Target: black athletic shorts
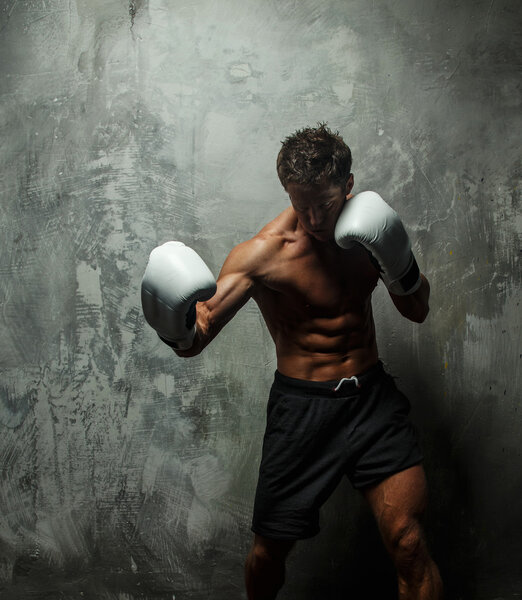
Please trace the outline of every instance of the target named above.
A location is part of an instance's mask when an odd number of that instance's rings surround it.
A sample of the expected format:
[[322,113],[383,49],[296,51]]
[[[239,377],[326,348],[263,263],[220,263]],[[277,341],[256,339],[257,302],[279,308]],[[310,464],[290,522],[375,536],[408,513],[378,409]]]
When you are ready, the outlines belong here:
[[267,422],[253,515],[252,530],[262,536],[275,539],[295,540],[315,536],[319,531],[319,509],[332,493],[344,475],[348,476],[353,486],[358,489],[378,483],[391,475],[421,462],[423,457],[418,445],[416,432],[408,417],[410,410],[410,402],[397,388],[392,377],[384,371],[383,364],[379,362],[356,380],[325,382],[306,381],[287,377],[276,371],[267,408]]

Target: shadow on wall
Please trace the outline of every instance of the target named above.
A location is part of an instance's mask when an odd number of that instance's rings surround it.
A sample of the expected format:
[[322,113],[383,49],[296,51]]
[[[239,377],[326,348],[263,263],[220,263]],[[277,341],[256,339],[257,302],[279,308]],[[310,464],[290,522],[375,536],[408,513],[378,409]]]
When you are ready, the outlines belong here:
[[[348,597],[354,600],[363,600],[373,597],[393,600],[397,598],[395,570],[384,548],[372,514],[361,496],[344,480],[323,509],[322,518],[323,529],[317,538],[303,542],[296,549],[289,562],[288,581],[281,595],[281,600],[303,599],[339,600]],[[468,478],[464,461],[452,452],[450,431],[427,431],[422,436],[425,449],[425,467],[431,491],[425,522],[425,530],[432,556],[438,565],[445,583],[447,599],[484,597],[477,588],[477,557],[480,552],[480,546],[474,526]]]
[[353,489],[347,479],[344,479],[324,507],[321,514],[321,533],[315,538],[299,543],[289,561],[287,582],[281,594],[281,600],[292,600],[296,598],[307,600],[322,598],[321,600],[384,598],[391,600],[396,600],[396,587],[394,570],[381,542],[379,533],[372,515],[361,495]]
[[[333,495],[323,508],[321,516],[322,531],[317,537],[298,544],[289,561],[287,582],[281,593],[281,600],[310,600],[319,598],[326,600],[381,598],[394,600],[398,597],[395,570],[385,550],[372,514],[362,496],[352,488],[348,480],[344,479]],[[430,491],[429,504],[425,517],[424,526],[431,553],[441,572],[448,600],[489,598],[494,596],[488,596],[483,585],[477,579],[480,567],[480,556],[484,551],[475,524],[473,496],[468,465],[473,460],[454,446],[454,431],[442,413],[437,415],[438,406],[443,411],[443,406],[435,402],[436,392],[426,392],[427,376],[420,373],[409,384],[425,392],[421,395],[407,393],[415,405],[414,395],[430,404],[431,422],[422,422],[422,409],[414,411],[413,419],[416,423],[425,458],[424,463]],[[409,356],[410,350],[404,345],[402,356]],[[453,402],[464,404],[464,399],[453,398]],[[397,352],[401,351],[399,342]],[[440,425],[435,429],[433,423]]]
[[[173,595],[200,600],[213,591],[218,599],[239,600],[244,598],[242,564],[249,539],[247,519],[238,524],[239,513],[229,507],[230,496],[209,512],[209,519],[219,527],[205,541],[191,547],[184,516],[189,513],[194,491],[184,473],[170,463],[169,472],[158,471],[156,493],[144,501],[138,483],[126,486],[116,500],[97,502],[95,524],[89,506],[62,517],[73,519],[89,550],[87,556],[69,557],[62,567],[51,564],[50,557],[35,553],[18,556],[13,566],[1,565],[9,581],[0,590],[0,597],[10,600],[48,598],[89,599],[172,600]],[[503,556],[516,555],[518,529],[515,521],[510,532],[479,529],[483,518],[477,511],[481,504],[477,498],[470,469],[477,460],[479,441],[486,439],[486,432],[474,426],[473,439],[468,446],[455,442],[455,425],[444,413],[445,405],[435,402],[441,391],[428,386],[428,376],[419,372],[408,377],[408,395],[412,402],[425,456],[425,464],[430,490],[430,502],[426,518],[426,531],[430,547],[445,582],[447,600],[466,598],[477,600],[498,597],[498,591],[516,579],[509,571],[503,579]],[[348,597],[363,600],[371,597],[396,599],[396,587],[394,569],[383,547],[373,518],[363,499],[345,479],[324,507],[321,520],[322,532],[315,538],[298,544],[289,562],[287,583],[280,596],[281,600],[335,600]],[[161,449],[187,443],[178,430],[184,420],[192,422],[190,447],[206,456],[225,435],[248,437],[238,406],[229,403],[245,396],[239,383],[229,392],[230,380],[212,378],[181,416],[180,402],[172,398],[170,409],[175,418],[159,420],[158,406],[164,406],[166,398],[162,397],[143,407],[144,431]],[[180,525],[172,528],[168,523],[173,506],[173,493],[179,492]],[[501,510],[502,500],[490,482],[484,481],[484,493],[493,497],[488,505]],[[456,390],[450,402],[455,407],[468,407],[471,399]],[[224,448],[244,452],[239,439],[227,440]],[[223,538],[230,508],[235,529]],[[505,554],[488,556],[488,549],[498,548],[501,535]],[[485,396],[473,399],[479,406],[493,404],[485,391]],[[245,494],[245,480],[236,472],[236,487]],[[210,401],[219,409],[210,422],[207,409]],[[408,346],[399,344],[400,356],[409,356]],[[257,466],[258,454],[247,461],[251,470]],[[0,548],[0,556],[13,555],[13,548]],[[422,414],[422,404],[430,407],[430,419]],[[488,568],[484,569],[484,556],[488,557]],[[486,465],[485,472],[491,473],[491,465]],[[187,387],[192,378],[187,374]]]

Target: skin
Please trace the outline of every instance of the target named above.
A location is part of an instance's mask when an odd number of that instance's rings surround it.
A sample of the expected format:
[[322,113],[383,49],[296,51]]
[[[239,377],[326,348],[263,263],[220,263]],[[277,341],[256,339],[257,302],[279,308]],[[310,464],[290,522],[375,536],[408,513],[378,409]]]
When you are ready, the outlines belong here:
[[[197,305],[197,328],[193,346],[187,351],[175,351],[179,356],[188,357],[199,354],[246,302],[252,297],[259,307],[275,344],[278,370],[287,376],[314,381],[338,380],[360,374],[378,362],[378,353],[370,296],[378,283],[378,272],[364,248],[358,244],[349,249],[341,249],[334,241],[335,224],[345,204],[352,198],[353,175],[343,188],[326,181],[316,185],[288,184],[286,190],[292,204],[251,239],[236,246],[227,257],[217,281],[217,292],[210,300]],[[442,597],[442,586],[437,568],[428,553],[420,523],[427,497],[423,467],[418,465],[394,475],[363,492],[374,514],[387,549],[397,569],[400,599],[438,599]],[[249,600],[267,600],[275,598],[284,581],[285,559],[295,543],[256,536],[246,563],[246,586]],[[425,276],[421,274],[422,284],[416,292],[407,296],[390,295],[392,301],[404,318],[422,323],[429,312],[429,284]]]

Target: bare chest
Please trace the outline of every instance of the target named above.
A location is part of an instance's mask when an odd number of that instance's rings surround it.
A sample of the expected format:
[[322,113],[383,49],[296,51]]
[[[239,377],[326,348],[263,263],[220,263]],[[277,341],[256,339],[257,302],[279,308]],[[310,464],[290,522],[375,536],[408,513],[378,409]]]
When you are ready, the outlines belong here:
[[378,274],[371,263],[365,250],[361,246],[348,250],[343,250],[325,245],[301,244],[297,243],[287,245],[261,276],[260,301],[277,302],[298,313],[304,310],[309,315],[311,310],[323,316],[335,316],[366,302],[377,284]]

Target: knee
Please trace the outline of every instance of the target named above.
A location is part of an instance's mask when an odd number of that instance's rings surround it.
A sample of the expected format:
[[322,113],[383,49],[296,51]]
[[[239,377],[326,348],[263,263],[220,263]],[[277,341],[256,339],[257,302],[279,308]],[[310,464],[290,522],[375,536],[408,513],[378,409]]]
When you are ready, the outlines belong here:
[[265,600],[275,598],[280,588],[283,586],[285,578],[285,561],[293,543],[270,540],[257,535],[247,558],[245,573],[246,577],[247,593],[249,600],[254,600],[261,599]]
[[259,565],[272,563],[284,564],[287,556],[293,544],[286,542],[278,542],[261,538],[260,536],[256,536],[250,552],[250,559]]
[[269,562],[273,562],[277,559],[274,553],[269,551],[271,550],[262,544],[254,543],[251,549],[250,554],[251,559],[257,564],[261,564]]
[[398,566],[406,568],[421,561],[426,554],[424,538],[422,530],[419,523],[415,520],[411,520],[396,525],[390,535],[389,546],[393,557]]

